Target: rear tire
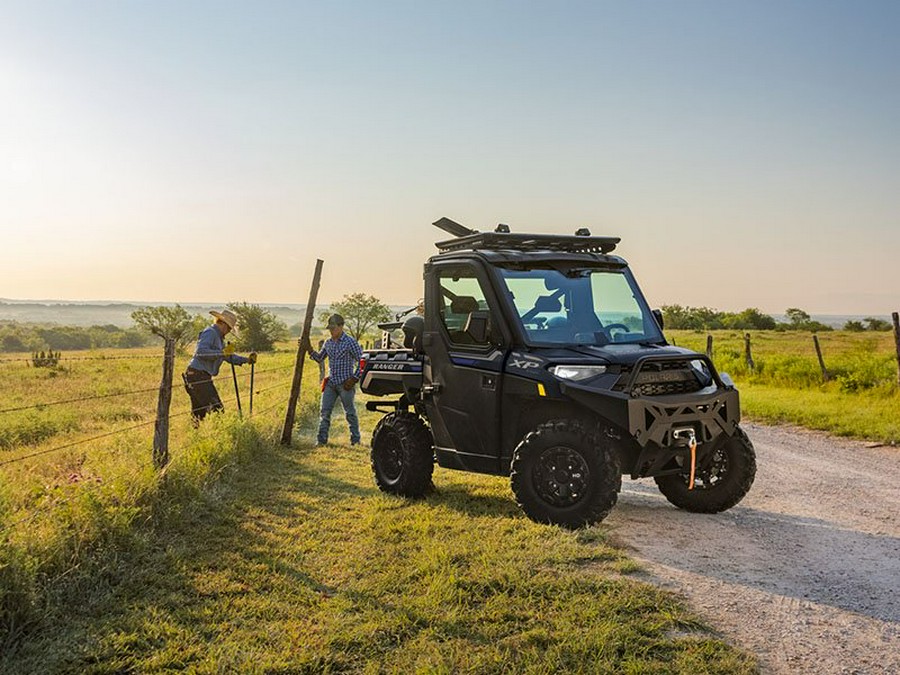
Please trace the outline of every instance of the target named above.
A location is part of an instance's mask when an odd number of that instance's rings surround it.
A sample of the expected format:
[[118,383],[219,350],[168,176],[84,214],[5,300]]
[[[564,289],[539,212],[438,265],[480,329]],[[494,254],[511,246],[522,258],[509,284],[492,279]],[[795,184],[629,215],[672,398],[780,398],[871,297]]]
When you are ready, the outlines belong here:
[[529,518],[541,523],[549,523],[572,529],[595,524],[607,516],[616,503],[621,481],[619,458],[611,443],[594,428],[576,420],[555,420],[540,425],[526,435],[517,447],[512,460],[511,483],[517,502]]
[[429,489],[434,466],[432,436],[424,421],[418,416],[408,412],[394,412],[386,415],[379,421],[373,433],[371,456],[371,464],[376,484],[384,492],[410,497],[422,496]]
[[680,473],[655,478],[658,488],[671,504],[688,511],[699,513],[716,513],[724,511],[739,503],[752,486],[756,471],[756,463],[754,447],[744,431],[739,426],[734,436],[726,439],[715,449],[712,456],[705,466],[698,466],[695,472],[694,490],[689,490],[689,466]]

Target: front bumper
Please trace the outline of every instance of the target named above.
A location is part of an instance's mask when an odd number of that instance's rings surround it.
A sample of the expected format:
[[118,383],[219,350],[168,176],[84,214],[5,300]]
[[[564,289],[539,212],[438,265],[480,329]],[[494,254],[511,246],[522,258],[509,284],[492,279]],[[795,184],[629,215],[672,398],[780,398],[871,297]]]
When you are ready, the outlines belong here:
[[560,386],[564,394],[608,421],[629,439],[633,454],[628,463],[632,477],[661,475],[677,469],[677,464],[673,460],[686,452],[685,444],[672,436],[675,429],[693,429],[701,455],[705,455],[723,435],[733,436],[740,420],[739,394],[727,377],[720,377],[708,357],[696,355],[696,359],[706,362],[711,376],[710,385],[696,392],[667,395],[644,395],[637,378],[646,364],[652,368],[683,357],[647,357],[636,362],[627,383],[622,391],[596,388],[575,383],[565,383]]
[[676,457],[687,455],[688,448],[672,436],[673,429],[693,428],[696,437],[700,459],[705,457],[716,445],[719,438],[733,436],[740,420],[739,394],[735,389],[711,387],[696,393],[667,396],[632,398],[616,392],[601,392],[569,384],[564,387],[564,393],[580,404],[600,415],[621,432],[627,432],[627,438],[632,442],[624,444],[623,469],[633,478],[662,475],[679,471]]

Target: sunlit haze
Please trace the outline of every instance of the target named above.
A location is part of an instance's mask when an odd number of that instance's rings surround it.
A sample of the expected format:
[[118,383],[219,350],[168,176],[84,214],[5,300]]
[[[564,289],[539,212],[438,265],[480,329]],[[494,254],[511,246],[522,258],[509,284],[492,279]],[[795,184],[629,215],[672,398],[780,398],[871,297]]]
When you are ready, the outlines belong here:
[[623,238],[618,252],[629,260],[652,306],[676,303],[736,310],[751,306],[776,314],[791,306],[817,313],[886,314],[900,305],[900,2],[851,2],[90,2],[6,1],[0,7],[0,297],[139,301],[304,303],[317,256],[325,260],[322,300],[361,290],[398,305],[421,297],[422,264],[443,234],[429,225],[443,215],[480,230],[507,222],[514,231],[574,232],[579,227]]

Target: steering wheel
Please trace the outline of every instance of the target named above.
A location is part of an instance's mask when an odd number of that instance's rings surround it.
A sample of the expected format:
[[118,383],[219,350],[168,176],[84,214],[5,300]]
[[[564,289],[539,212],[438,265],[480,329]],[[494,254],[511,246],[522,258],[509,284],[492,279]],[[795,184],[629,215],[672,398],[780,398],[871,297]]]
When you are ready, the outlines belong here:
[[612,333],[613,329],[621,330],[626,333],[630,333],[629,327],[624,324],[620,323],[607,324],[609,325],[604,326],[604,331],[610,336],[610,340],[614,338]]

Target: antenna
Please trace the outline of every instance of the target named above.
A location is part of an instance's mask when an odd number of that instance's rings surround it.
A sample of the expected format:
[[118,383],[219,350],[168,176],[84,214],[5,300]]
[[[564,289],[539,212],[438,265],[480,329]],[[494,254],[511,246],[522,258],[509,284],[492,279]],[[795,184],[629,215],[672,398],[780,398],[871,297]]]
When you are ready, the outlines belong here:
[[456,237],[461,237],[473,235],[478,233],[478,231],[466,227],[446,217],[442,217],[442,218],[434,222],[433,225]]

